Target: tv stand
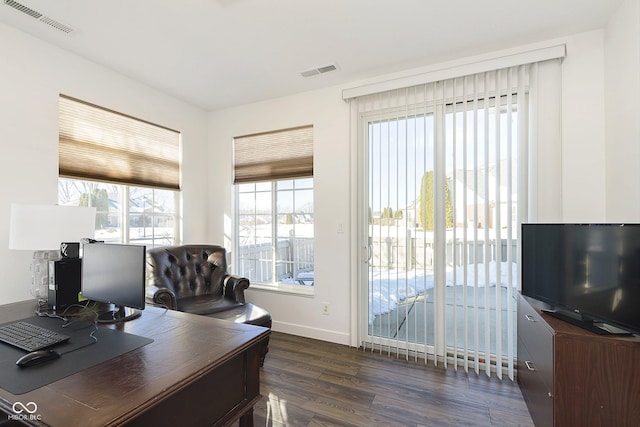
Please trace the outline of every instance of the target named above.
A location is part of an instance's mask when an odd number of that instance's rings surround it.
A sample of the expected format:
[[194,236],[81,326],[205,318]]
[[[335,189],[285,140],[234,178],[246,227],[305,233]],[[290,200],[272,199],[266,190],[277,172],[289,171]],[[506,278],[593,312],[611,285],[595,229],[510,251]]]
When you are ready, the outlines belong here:
[[572,314],[567,312],[549,309],[541,309],[541,311],[549,315],[582,328],[600,335],[611,335],[628,336],[632,334],[615,326],[600,322],[596,322],[592,320],[584,318],[579,318]]
[[640,406],[638,402],[640,390],[640,337],[595,334],[572,324],[575,319],[567,321],[557,319],[554,314],[543,312],[541,303],[520,295],[518,301],[517,328],[517,380],[534,423],[537,427],[592,426],[640,426]]

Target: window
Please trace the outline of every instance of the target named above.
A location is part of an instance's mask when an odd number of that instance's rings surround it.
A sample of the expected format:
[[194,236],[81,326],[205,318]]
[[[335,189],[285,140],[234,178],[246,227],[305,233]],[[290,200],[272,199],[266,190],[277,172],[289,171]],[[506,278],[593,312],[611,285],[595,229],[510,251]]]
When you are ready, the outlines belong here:
[[179,206],[179,192],[168,190],[129,186],[117,184],[63,178],[59,178],[58,187],[58,204],[68,206],[88,206],[97,207],[95,239],[118,243],[132,243],[143,244],[150,247],[172,245],[179,240],[177,232],[178,216],[176,207]]
[[303,291],[314,285],[314,253],[313,248],[314,226],[312,136],[312,126],[299,128],[235,138],[235,181],[236,261],[236,273],[249,279],[252,283],[268,285],[282,289]]
[[58,204],[63,205],[97,207],[96,238],[103,241],[126,243],[136,243],[152,246],[170,245],[179,242],[179,197],[180,181],[179,146],[180,136],[178,132],[71,98],[60,95],[60,117]]

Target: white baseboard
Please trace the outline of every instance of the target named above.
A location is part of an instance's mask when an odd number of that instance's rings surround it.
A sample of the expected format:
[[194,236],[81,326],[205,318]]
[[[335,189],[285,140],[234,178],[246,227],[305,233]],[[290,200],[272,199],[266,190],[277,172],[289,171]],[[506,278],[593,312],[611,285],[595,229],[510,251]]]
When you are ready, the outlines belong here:
[[288,323],[283,322],[273,321],[272,328],[273,331],[325,341],[350,346],[350,338],[349,334],[334,331],[315,328]]

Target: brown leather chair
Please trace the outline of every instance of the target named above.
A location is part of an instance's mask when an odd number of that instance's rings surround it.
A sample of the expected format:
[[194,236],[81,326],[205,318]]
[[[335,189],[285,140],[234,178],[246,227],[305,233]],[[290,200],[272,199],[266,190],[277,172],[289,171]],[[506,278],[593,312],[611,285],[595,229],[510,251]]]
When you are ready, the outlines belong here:
[[[148,302],[153,305],[165,307],[169,309],[217,318],[225,320],[271,328],[272,322],[270,314],[259,307],[245,301],[244,291],[250,284],[248,279],[232,275],[227,272],[226,250],[222,246],[204,244],[169,246],[147,249],[147,274],[148,280],[146,292]],[[261,355],[261,364],[263,364],[268,348],[268,339]]]

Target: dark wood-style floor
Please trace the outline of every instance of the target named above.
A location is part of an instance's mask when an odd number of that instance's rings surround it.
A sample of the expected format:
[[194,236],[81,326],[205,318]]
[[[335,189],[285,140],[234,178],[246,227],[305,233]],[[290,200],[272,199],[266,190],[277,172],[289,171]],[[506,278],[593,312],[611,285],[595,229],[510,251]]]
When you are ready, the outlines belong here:
[[458,426],[533,426],[518,386],[513,382],[462,371],[445,370],[431,364],[427,366],[341,345],[273,332],[270,339],[270,349],[261,372],[261,393],[263,397],[254,410],[255,426],[413,426],[417,427]]

